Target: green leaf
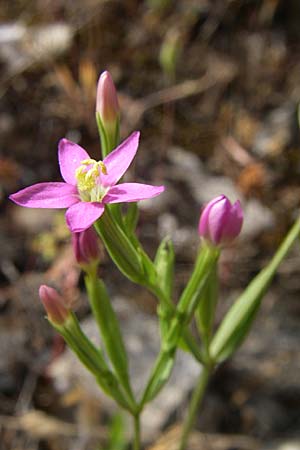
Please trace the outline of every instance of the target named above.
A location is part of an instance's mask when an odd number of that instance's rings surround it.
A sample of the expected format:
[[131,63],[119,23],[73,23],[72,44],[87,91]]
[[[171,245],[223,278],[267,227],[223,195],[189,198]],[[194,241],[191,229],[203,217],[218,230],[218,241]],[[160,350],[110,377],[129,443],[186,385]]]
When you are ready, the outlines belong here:
[[100,349],[97,349],[95,346],[82,331],[75,314],[71,313],[67,321],[63,325],[58,326],[50,322],[53,327],[60,333],[68,345],[82,363],[94,376],[97,382],[107,395],[113,397],[120,406],[134,413],[135,409],[135,405],[127,399],[119,388],[119,384],[113,373],[110,370]]
[[120,329],[118,320],[113,309],[104,284],[102,280],[98,279],[96,273],[88,274],[85,278],[86,286],[93,314],[98,325],[103,342],[108,356],[115,370],[116,375],[120,383],[124,388],[133,401],[133,396],[129,381],[128,366],[127,354]]
[[240,346],[247,334],[252,324],[261,303],[262,299],[270,284],[280,264],[297,239],[300,232],[300,221],[298,219],[293,226],[270,262],[251,282],[246,289],[229,310],[220,325],[210,345],[210,354],[213,359],[218,362],[222,361],[227,358]]

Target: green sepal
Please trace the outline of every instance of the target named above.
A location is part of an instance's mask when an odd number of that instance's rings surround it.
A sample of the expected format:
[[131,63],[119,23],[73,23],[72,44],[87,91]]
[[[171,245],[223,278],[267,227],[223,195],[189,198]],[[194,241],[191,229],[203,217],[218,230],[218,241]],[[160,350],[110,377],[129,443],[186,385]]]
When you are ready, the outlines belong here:
[[95,229],[100,236],[110,256],[121,272],[132,281],[139,284],[143,278],[144,271],[140,256],[138,252],[120,226],[116,222],[111,215],[109,210],[107,208],[104,213],[98,221],[94,223]]
[[210,354],[213,360],[220,362],[232,355],[241,344],[245,338],[252,324],[261,303],[262,299],[280,264],[285,257],[292,246],[297,239],[300,231],[300,220],[298,219],[293,226],[270,262],[250,283],[246,289],[228,311],[220,325],[210,345]]
[[113,309],[104,284],[102,280],[98,279],[95,273],[85,275],[85,282],[93,314],[98,325],[104,346],[108,356],[114,368],[117,377],[120,383],[126,391],[133,401],[134,400],[129,380],[127,354],[120,329],[118,320]]
[[162,290],[168,298],[172,297],[173,284],[174,276],[174,265],[175,257],[174,248],[172,240],[168,236],[162,240],[159,246],[155,257],[154,264],[156,268],[157,276],[157,280]]
[[105,127],[98,112],[96,112],[96,120],[98,131],[100,138],[101,144],[102,160],[113,150],[118,146],[120,139],[120,118],[117,119],[115,126],[111,127]]
[[121,205],[117,203],[115,204],[107,204],[106,207],[110,212],[116,222],[123,230],[124,231],[126,231],[123,221],[123,219],[121,209]]
[[138,220],[139,213],[138,206],[136,202],[131,202],[133,203],[129,203],[127,211],[123,218],[124,223],[126,230],[129,235],[133,234],[135,231]]

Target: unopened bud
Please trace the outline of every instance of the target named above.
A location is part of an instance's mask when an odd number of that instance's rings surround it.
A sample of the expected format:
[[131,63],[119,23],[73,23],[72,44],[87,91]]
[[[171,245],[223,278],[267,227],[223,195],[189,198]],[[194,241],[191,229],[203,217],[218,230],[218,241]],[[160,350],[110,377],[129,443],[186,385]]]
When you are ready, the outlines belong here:
[[66,303],[63,298],[55,289],[50,287],[46,285],[41,285],[39,289],[39,295],[42,303],[47,313],[48,318],[53,324],[58,325],[63,325],[66,321],[70,313],[70,309],[67,307]]
[[119,118],[120,110],[117,95],[116,89],[112,78],[109,72],[105,70],[101,75],[99,79],[97,89],[96,108],[96,112],[99,113],[102,122],[104,127],[109,126],[116,125],[116,123]]
[[243,222],[243,211],[239,201],[237,201],[232,205],[226,196],[222,195],[214,199],[206,205],[201,215],[198,228],[199,234],[202,237],[212,245],[217,246],[229,243],[237,237],[241,230]]
[[97,235],[93,227],[90,227],[82,232],[76,233],[72,233],[72,244],[75,257],[78,264],[85,268],[91,265],[97,264],[100,259],[100,255],[99,240]]

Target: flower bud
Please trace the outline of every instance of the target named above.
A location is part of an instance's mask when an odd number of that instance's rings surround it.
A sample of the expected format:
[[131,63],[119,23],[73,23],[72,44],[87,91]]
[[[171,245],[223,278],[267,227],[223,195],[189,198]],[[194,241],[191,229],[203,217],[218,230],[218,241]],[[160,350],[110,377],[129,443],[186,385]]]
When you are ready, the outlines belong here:
[[75,257],[78,264],[84,268],[88,266],[93,265],[99,262],[100,258],[100,253],[99,242],[98,237],[93,227],[90,227],[82,232],[76,233],[72,233],[72,244],[74,252]]
[[98,82],[97,90],[96,107],[96,111],[99,115],[104,127],[109,126],[115,126],[119,117],[120,110],[118,101],[117,94],[113,80],[109,72],[105,70],[101,75]]
[[226,196],[221,195],[208,203],[201,214],[198,228],[199,234],[202,237],[212,245],[217,246],[229,243],[237,237],[241,231],[243,220],[243,211],[239,201],[237,201],[232,205]]
[[53,324],[58,325],[64,325],[70,313],[70,311],[65,302],[62,296],[58,294],[56,290],[46,285],[41,285],[39,289],[39,295],[42,303],[47,313],[48,318]]

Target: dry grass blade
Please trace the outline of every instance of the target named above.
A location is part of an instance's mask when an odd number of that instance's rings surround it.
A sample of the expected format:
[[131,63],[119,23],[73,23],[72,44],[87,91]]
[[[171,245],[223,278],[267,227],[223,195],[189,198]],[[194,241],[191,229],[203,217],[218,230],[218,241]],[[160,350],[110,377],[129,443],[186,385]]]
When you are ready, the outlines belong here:
[[[22,415],[15,417],[0,415],[0,425],[5,428],[15,430],[21,430],[27,433],[31,436],[38,439],[44,439],[55,436],[75,437],[80,435],[82,430],[77,425],[56,419],[40,411],[32,410]],[[91,438],[104,439],[107,434],[106,428],[97,425],[97,429],[90,429],[89,432]]]
[[[241,435],[217,434],[212,434],[195,432],[190,435],[189,446],[186,450],[226,450],[229,448],[237,448],[240,450],[256,450],[260,447],[261,443],[256,439]],[[181,434],[181,426],[175,426],[160,438],[155,445],[147,448],[147,450],[178,450],[178,446]]]
[[201,77],[197,79],[187,80],[164,89],[155,92],[141,99],[133,99],[121,94],[120,97],[122,110],[126,111],[126,117],[122,118],[127,122],[127,127],[130,128],[135,127],[146,111],[158,106],[184,99],[188,97],[201,94],[214,87],[217,85],[225,85],[232,81],[232,79],[237,75],[237,69],[235,65],[229,61],[219,60],[215,55],[210,57],[206,73]]

